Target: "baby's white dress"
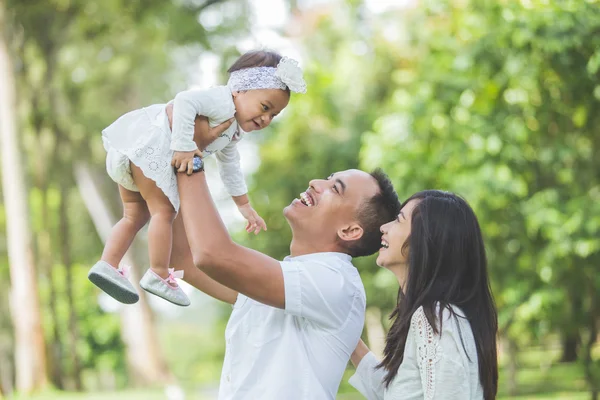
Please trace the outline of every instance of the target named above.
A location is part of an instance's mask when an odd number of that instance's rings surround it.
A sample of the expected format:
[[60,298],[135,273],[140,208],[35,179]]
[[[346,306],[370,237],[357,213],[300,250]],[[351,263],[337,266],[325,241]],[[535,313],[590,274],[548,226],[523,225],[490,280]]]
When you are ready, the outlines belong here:
[[[235,116],[235,108],[230,88],[226,86],[218,86],[204,90],[193,90],[181,92],[174,98],[173,128],[171,132],[166,111],[167,104],[158,104],[132,111],[122,116],[102,131],[103,144],[107,152],[106,168],[111,179],[130,191],[139,191],[134,182],[131,174],[130,161],[141,169],[144,175],[153,180],[169,199],[177,213],[180,205],[175,169],[170,165],[174,151],[194,151],[197,147],[193,140],[194,130],[194,122],[196,115],[207,116],[211,128],[220,124]],[[228,193],[232,196],[238,196],[247,193],[247,188],[240,165],[240,156],[236,144],[243,137],[244,133],[235,122],[203,151],[203,157],[215,154],[218,162],[220,176]]]

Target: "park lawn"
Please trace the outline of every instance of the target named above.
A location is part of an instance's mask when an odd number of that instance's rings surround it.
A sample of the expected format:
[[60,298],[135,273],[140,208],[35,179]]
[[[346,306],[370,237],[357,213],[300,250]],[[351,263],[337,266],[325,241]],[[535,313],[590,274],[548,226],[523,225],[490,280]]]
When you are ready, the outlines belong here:
[[[586,386],[581,366],[574,363],[568,364],[550,363],[557,358],[557,352],[538,349],[530,349],[519,355],[519,369],[517,375],[518,394],[514,397],[508,396],[506,370],[501,368],[498,400],[558,400],[586,400],[590,397],[586,390]],[[50,392],[30,397],[14,396],[14,400],[103,400],[107,399],[116,400],[166,400],[165,392],[161,390],[131,390],[112,392],[80,393]],[[350,368],[346,372],[337,400],[363,400],[362,396],[346,383],[354,371]],[[196,389],[187,391],[185,400],[212,400],[216,395],[203,395]]]

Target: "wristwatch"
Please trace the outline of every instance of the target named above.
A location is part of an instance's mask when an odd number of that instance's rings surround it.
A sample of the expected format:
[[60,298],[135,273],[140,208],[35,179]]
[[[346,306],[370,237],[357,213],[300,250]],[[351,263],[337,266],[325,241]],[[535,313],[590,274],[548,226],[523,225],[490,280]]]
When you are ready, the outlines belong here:
[[204,163],[202,158],[196,155],[193,159],[193,173],[204,171]]

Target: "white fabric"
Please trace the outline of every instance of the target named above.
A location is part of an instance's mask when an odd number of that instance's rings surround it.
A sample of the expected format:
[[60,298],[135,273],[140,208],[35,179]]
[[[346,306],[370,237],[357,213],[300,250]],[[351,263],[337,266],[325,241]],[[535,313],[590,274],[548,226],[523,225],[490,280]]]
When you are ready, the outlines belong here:
[[[194,121],[197,114],[208,117],[210,126],[214,127],[234,116],[235,110],[230,89],[224,85],[204,90],[195,90],[178,93],[174,101],[173,134],[170,129],[165,104],[158,104],[130,112],[122,116],[102,132],[104,145],[107,152],[107,172],[113,180],[129,190],[139,191],[131,176],[129,161],[140,167],[145,176],[153,180],[169,199],[177,212],[179,208],[179,195],[177,189],[176,175],[171,163],[173,151],[191,151],[197,148],[193,140],[194,130]],[[229,194],[237,197],[248,192],[240,165],[240,158],[237,148],[237,143],[244,135],[235,122],[202,152],[205,157],[216,153],[221,178]]]
[[348,255],[339,253],[317,253],[287,259],[281,262],[285,288],[285,310],[267,306],[239,294],[225,332],[226,350],[218,399],[223,400],[242,400],[249,399],[272,400],[334,400],[350,355],[357,344],[363,328],[366,299],[362,282]]
[[479,378],[478,361],[475,343],[470,325],[459,308],[453,307],[459,316],[456,320],[448,310],[444,310],[441,336],[435,334],[421,306],[412,317],[404,353],[404,359],[395,378],[387,389],[384,388],[383,379],[386,373],[385,369],[375,369],[379,362],[372,353],[367,354],[361,361],[355,373],[350,379],[350,383],[369,400],[483,400],[483,393]]
[[227,85],[234,91],[240,91],[262,89],[279,89],[284,90],[288,89],[297,93],[306,93],[306,84],[304,80],[302,71],[295,60],[286,57],[282,57],[276,68],[264,66],[247,68],[231,72]]

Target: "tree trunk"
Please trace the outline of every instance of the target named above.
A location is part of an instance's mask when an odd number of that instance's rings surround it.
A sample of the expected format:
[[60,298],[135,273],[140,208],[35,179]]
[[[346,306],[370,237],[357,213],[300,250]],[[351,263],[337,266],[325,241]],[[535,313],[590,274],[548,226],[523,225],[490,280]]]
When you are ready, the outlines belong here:
[[70,249],[70,237],[68,215],[68,197],[69,195],[68,188],[63,180],[60,187],[60,224],[61,252],[62,264],[64,265],[66,276],[66,293],[69,312],[68,318],[69,344],[72,372],[72,377],[74,386],[77,391],[81,391],[83,388],[81,377],[82,371],[82,367],[79,355],[77,349],[77,343],[79,340],[79,332],[77,322],[77,314],[73,294],[73,287],[72,264]]
[[583,294],[578,286],[578,288],[571,287],[568,289],[569,295],[570,316],[571,320],[567,327],[562,329],[561,334],[561,348],[562,352],[560,362],[574,362],[578,360],[578,353],[581,343],[581,339],[578,330],[571,329],[572,326],[581,326],[582,310],[584,309],[584,303]]
[[[19,147],[17,139],[15,77],[13,66],[5,33],[0,32],[0,108],[0,143],[2,154],[2,180],[7,223],[7,240],[11,280],[10,301],[15,335],[16,389],[23,393],[29,393],[47,386],[45,347],[40,314],[39,297],[34,267],[27,208],[28,201],[24,184],[25,176],[19,156],[23,154]],[[5,5],[4,0],[0,0],[0,27],[6,28]]]
[[4,348],[0,348],[0,394],[3,393],[9,396],[13,390],[13,378],[12,374],[13,370],[13,366],[10,358]]
[[562,353],[560,361],[562,363],[568,363],[577,361],[578,355],[579,341],[579,337],[575,334],[567,334],[562,338],[561,343]]
[[518,362],[517,358],[518,352],[518,347],[515,341],[507,335],[505,340],[507,345],[508,363],[507,370],[508,368],[508,392],[510,396],[516,396],[518,389],[517,379],[518,369]]
[[[121,329],[122,339],[126,346],[128,367],[130,376],[136,384],[141,385],[156,384],[162,382],[172,382],[172,377],[157,344],[158,342],[155,330],[153,316],[143,291],[138,284],[140,277],[130,250],[128,251],[122,263],[132,266],[130,279],[140,294],[140,299],[138,303],[123,307],[121,315]],[[104,243],[117,219],[112,215],[95,183],[87,164],[80,163],[75,166],[75,175],[78,188],[99,235]]]
[[40,254],[38,257],[38,265],[41,269],[46,277],[48,283],[49,291],[47,300],[49,309],[52,328],[52,337],[48,346],[49,350],[48,358],[49,360],[50,378],[53,385],[60,390],[64,389],[63,378],[63,350],[61,336],[61,332],[59,328],[61,322],[57,310],[57,300],[56,285],[52,268],[53,266],[52,246],[51,239],[48,203],[47,199],[48,191],[47,185],[41,185],[40,189],[42,197],[41,212],[42,228],[38,235],[38,246]]
[[593,400],[598,400],[600,389],[600,379],[596,374],[597,369],[596,362],[592,355],[593,348],[599,331],[597,322],[600,311],[600,299],[597,294],[594,285],[594,281],[590,279],[589,286],[589,291],[591,307],[590,308],[588,320],[589,329],[588,334],[588,339],[586,343],[584,343],[584,357],[583,361],[584,365],[585,376],[590,392],[590,398]]

